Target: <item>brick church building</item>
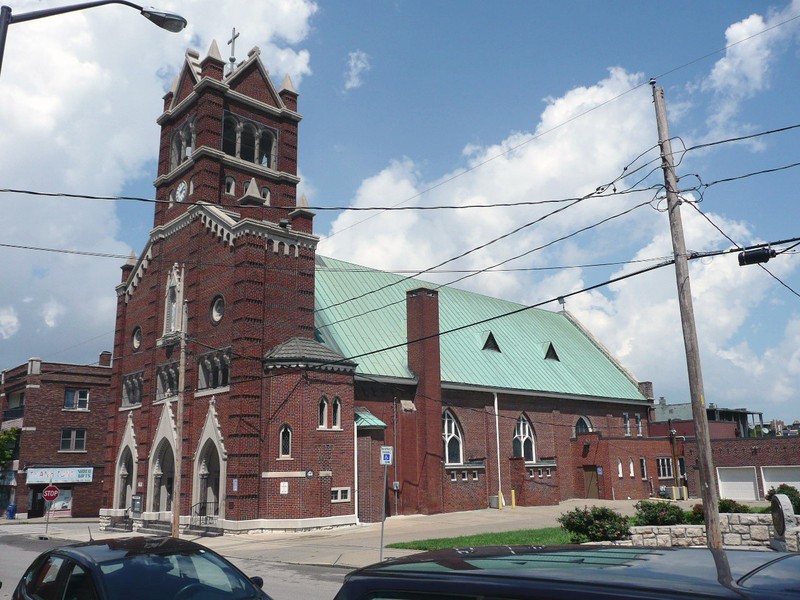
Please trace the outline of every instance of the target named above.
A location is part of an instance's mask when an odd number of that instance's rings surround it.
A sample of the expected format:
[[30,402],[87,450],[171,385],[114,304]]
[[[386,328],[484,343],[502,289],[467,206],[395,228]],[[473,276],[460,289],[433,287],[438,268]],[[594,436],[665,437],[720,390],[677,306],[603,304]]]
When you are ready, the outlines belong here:
[[[288,76],[277,89],[255,48],[230,73],[214,42],[205,58],[190,50],[171,90],[164,96],[153,229],[143,251],[123,266],[117,308],[102,516],[105,526],[167,526],[174,502],[179,502],[181,525],[236,531],[322,527],[377,521],[383,515],[478,509],[513,498],[520,504],[550,504],[569,497],[649,497],[662,460],[673,461],[670,440],[648,437],[649,385],[640,384],[569,314],[527,309],[516,304],[317,256],[312,213],[297,196],[298,95]],[[181,454],[180,498],[174,498],[176,453]],[[381,465],[381,447],[393,447],[392,465]],[[183,420],[180,439],[177,420],[181,395]]]

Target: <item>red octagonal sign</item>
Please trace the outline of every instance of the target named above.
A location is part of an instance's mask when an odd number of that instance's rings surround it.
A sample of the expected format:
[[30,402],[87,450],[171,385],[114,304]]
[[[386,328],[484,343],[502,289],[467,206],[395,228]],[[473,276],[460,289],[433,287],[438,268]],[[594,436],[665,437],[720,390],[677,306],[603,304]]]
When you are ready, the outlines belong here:
[[49,485],[43,490],[42,495],[45,500],[51,502],[56,500],[59,496],[60,491],[57,487],[53,485]]

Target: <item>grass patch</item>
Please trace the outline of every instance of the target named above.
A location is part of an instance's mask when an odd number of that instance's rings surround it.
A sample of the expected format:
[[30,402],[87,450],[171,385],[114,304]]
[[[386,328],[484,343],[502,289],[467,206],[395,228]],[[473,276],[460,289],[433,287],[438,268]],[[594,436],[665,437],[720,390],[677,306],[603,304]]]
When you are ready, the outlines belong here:
[[570,543],[570,535],[560,527],[547,528],[488,533],[450,538],[438,538],[386,545],[390,548],[418,550],[434,550],[447,548],[495,545],[561,545]]

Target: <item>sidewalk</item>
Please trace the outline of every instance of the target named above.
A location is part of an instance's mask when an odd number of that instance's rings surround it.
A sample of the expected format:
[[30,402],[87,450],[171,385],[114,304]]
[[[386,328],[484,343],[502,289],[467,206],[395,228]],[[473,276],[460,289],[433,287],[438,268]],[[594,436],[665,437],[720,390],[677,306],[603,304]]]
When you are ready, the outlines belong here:
[[[211,538],[183,535],[182,538],[196,541],[230,558],[267,561],[294,564],[334,566],[352,568],[364,566],[380,560],[381,523],[301,532],[273,532],[233,535]],[[431,515],[404,515],[388,517],[384,527],[384,545],[383,558],[402,556],[415,553],[411,551],[385,548],[387,544],[433,538],[447,538],[479,533],[558,526],[557,517],[574,508],[593,504],[610,507],[625,515],[633,515],[635,500],[622,500],[616,501],[573,499],[554,506],[503,508]],[[99,531],[96,519],[60,519],[50,520],[48,536],[53,539],[88,541],[90,528],[92,538],[123,537],[131,534]],[[44,530],[44,519],[33,519],[20,522],[4,521],[0,524],[0,534],[11,534],[16,526],[26,524],[26,535],[35,535],[31,528]],[[678,503],[685,509],[689,509],[697,502],[692,500]]]

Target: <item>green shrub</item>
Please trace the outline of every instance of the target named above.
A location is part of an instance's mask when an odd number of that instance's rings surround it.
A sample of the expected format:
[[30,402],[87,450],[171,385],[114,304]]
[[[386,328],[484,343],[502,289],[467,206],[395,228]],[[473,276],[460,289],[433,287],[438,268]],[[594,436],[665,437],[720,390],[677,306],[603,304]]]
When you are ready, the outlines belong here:
[[771,501],[773,496],[776,494],[783,494],[788,497],[792,505],[795,515],[800,514],[800,491],[793,486],[784,483],[779,485],[777,489],[775,488],[770,489],[765,496],[767,500]]
[[721,498],[718,505],[719,507],[719,513],[750,513],[751,511],[750,507],[739,503],[734,500],[725,498]]
[[613,541],[623,539],[630,535],[627,519],[612,509],[604,507],[593,506],[590,508],[586,507],[582,509],[578,508],[563,514],[557,519],[563,528],[568,532],[573,543],[580,543],[588,541]]
[[685,511],[685,521],[690,524],[701,525],[705,523],[703,505],[699,503],[694,505],[691,511]]
[[676,504],[663,501],[655,501],[641,500],[635,504],[636,518],[637,525],[673,525],[685,523],[683,510]]

